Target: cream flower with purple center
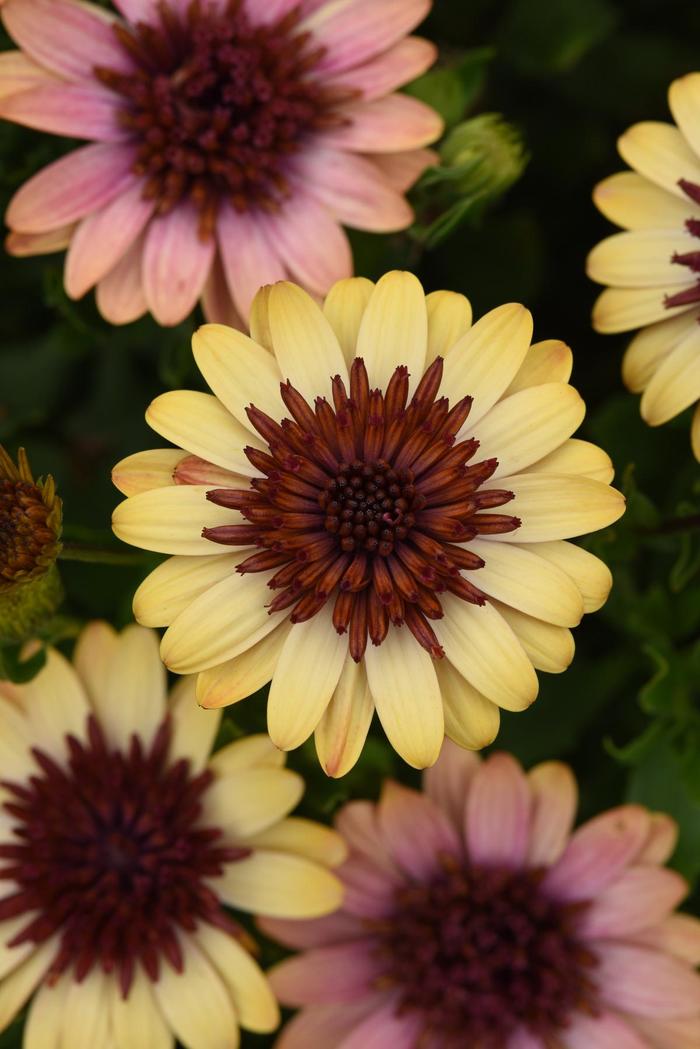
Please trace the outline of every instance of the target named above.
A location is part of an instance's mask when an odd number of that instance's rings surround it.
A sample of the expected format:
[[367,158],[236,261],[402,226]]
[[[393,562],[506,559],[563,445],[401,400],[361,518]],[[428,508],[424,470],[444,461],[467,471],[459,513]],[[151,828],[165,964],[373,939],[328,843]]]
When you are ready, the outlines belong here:
[[700,1032],[700,920],[673,911],[688,892],[684,878],[663,866],[676,845],[676,826],[668,817],[631,804],[613,809],[572,830],[577,804],[576,782],[568,766],[553,761],[536,766],[526,775],[510,754],[494,754],[484,761],[446,742],[438,763],[424,775],[423,794],[388,781],[377,804],[353,800],[341,810],[335,821],[351,852],[338,871],[346,890],[342,910],[315,921],[261,920],[265,933],[302,952],[276,966],[269,976],[282,1003],[303,1008],[278,1038],[275,1049],[462,1049],[698,1049]]
[[150,311],[160,324],[172,326],[186,317],[200,298],[208,319],[241,326],[259,286],[289,277],[320,296],[337,280],[352,273],[352,256],[342,225],[375,232],[397,231],[411,224],[412,212],[403,195],[435,156],[424,148],[441,134],[442,122],[433,109],[395,90],[424,72],[436,58],[434,44],[409,34],[428,14],[431,0],[114,0],[120,16],[80,0],[6,0],[1,7],[4,26],[21,50],[0,55],[0,116],[40,130],[90,141],[42,170],[17,192],[7,210],[8,250],[20,256],[66,249],[65,288],[76,299],[96,285],[99,311],[112,323],[126,323]]
[[436,761],[445,733],[465,747],[479,748],[495,738],[501,708],[521,711],[533,701],[539,688],[535,669],[562,672],[573,658],[572,626],[606,600],[611,573],[596,557],[565,540],[611,524],[624,511],[623,497],[609,486],[613,467],[598,447],[571,437],[584,416],[584,403],[570,384],[571,352],[556,340],[530,345],[533,321],[524,306],[511,304],[492,311],[472,326],[470,306],[464,296],[440,291],[427,297],[414,275],[394,271],[375,284],[359,277],[335,284],[321,310],[303,290],[284,282],[262,290],[252,308],[252,337],[216,324],[202,327],[193,338],[194,357],[213,394],[179,390],[157,397],[146,414],[151,428],[180,447],[140,452],[115,466],[114,483],[129,497],[114,511],[114,530],[125,542],[173,556],[147,578],[134,596],[135,617],[148,626],[168,626],[160,651],[168,667],[179,673],[198,673],[197,700],[207,708],[238,701],[272,681],[268,706],[269,734],[282,750],[297,747],[314,732],[321,763],[330,775],[341,775],[355,763],[376,709],[390,742],[407,761],[420,768]]
[[343,842],[331,829],[288,815],[303,794],[303,783],[265,736],[252,736],[209,754],[221,719],[196,707],[193,679],[181,679],[169,697],[155,633],[135,625],[118,635],[106,623],[89,624],[78,640],[72,665],[51,649],[45,667],[30,684],[15,687],[0,681],[0,766],[0,1031],[6,1027],[32,995],[24,1036],[24,1049],[63,1045],[76,1049],[173,1049],[176,1038],[186,1049],[237,1047],[240,1029],[273,1031],[279,1019],[275,997],[254,958],[256,944],[234,916],[236,912],[307,918],[334,911],[341,899],[341,883],[328,870],[346,854]]
[[600,283],[610,285],[599,297],[594,308],[593,323],[598,332],[613,333],[641,329],[630,342],[623,361],[623,379],[630,390],[641,395],[641,416],[652,426],[662,425],[695,403],[691,426],[691,443],[696,458],[700,460],[700,73],[693,73],[673,82],[669,90],[669,105],[677,126],[661,122],[644,122],[629,128],[618,141],[619,154],[633,170],[615,174],[597,185],[593,199],[601,212],[625,231],[609,237],[595,247],[588,257],[588,276]]

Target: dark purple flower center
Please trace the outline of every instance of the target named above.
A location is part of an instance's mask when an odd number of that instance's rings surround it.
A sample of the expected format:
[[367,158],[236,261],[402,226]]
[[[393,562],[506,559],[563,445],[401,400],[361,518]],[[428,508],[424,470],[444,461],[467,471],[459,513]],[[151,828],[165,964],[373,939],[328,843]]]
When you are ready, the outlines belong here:
[[158,213],[168,213],[181,199],[193,200],[200,214],[200,234],[207,238],[213,231],[220,202],[227,199],[239,212],[253,207],[273,211],[289,193],[288,160],[306,134],[342,122],[333,108],[353,94],[325,87],[310,75],[323,53],[309,33],[300,29],[300,8],[295,8],[284,17],[267,25],[252,24],[240,0],[217,6],[204,0],[192,0],[184,16],[164,0],[158,6],[158,20],[129,27],[118,25],[115,30],[119,40],[135,62],[137,71],[127,74],[100,67],[94,70],[101,82],[124,98],[120,121],[132,133],[137,149],[134,171],[145,178],[144,196],[156,200]]
[[116,974],[125,997],[139,962],[154,981],[164,959],[179,972],[184,965],[177,931],[193,931],[202,920],[237,934],[240,930],[225,914],[206,880],[222,873],[225,865],[249,855],[247,850],[223,845],[221,829],[202,825],[202,797],[213,779],[209,770],[193,776],[187,759],[169,761],[170,721],[164,721],[147,751],[135,735],[127,752],[110,749],[95,717],[90,717],[87,742],[68,735],[65,764],[36,748],[32,751],[38,770],[26,782],[3,782],[12,797],[3,806],[14,822],[14,842],[0,844],[0,881],[11,884],[9,894],[0,899],[0,921],[26,914],[27,923],[10,943],[42,943],[57,932],[60,946],[49,972],[54,977],[70,968],[80,982],[95,964]]
[[510,1035],[522,1025],[546,1045],[559,1045],[556,1034],[566,1027],[574,1011],[597,1012],[597,991],[593,975],[597,961],[578,933],[580,918],[590,904],[566,904],[551,899],[541,890],[541,869],[515,871],[502,868],[464,868],[455,860],[445,859],[443,872],[433,883],[402,888],[396,895],[396,908],[389,919],[369,923],[377,936],[377,952],[386,969],[376,982],[383,988],[397,990],[401,1012],[420,1012],[425,1030],[444,1049],[472,1046],[482,1049],[506,1049]]
[[[683,253],[674,253],[671,260],[674,263],[686,266],[697,281],[694,285],[664,299],[664,305],[669,308],[700,303],[700,249]],[[700,186],[685,179],[680,179],[678,184],[688,198],[700,206]],[[691,218],[685,221],[686,230],[693,236],[700,239],[700,220]]]
[[278,423],[252,405],[247,411],[250,421],[268,445],[268,452],[246,447],[249,462],[265,476],[251,481],[249,489],[216,489],[206,493],[213,503],[239,511],[248,523],[205,528],[202,534],[216,543],[259,548],[237,567],[240,573],[277,569],[268,586],[277,592],[269,604],[270,613],[290,608],[292,623],[307,621],[332,599],[334,624],[339,634],[349,632],[349,651],[356,662],[362,658],[369,638],[375,646],[382,643],[390,627],[406,625],[430,655],[439,658],[444,654],[430,622],[444,615],[438,595],[447,591],[475,604],[484,604],[484,594],[461,573],[482,568],[484,561],[464,545],[477,535],[511,532],[521,524],[517,517],[484,512],[511,501],[514,493],[499,489],[480,490],[499,464],[495,458],[471,463],[479,441],[457,438],[469,414],[472,399],[467,396],[451,407],[447,398],[438,396],[444,364],[440,357],[430,366],[408,401],[409,375],[406,366],[397,367],[384,392],[371,388],[362,358],[353,360],[349,392],[338,375],[333,380],[333,405],[319,396],[312,408],[290,382],[281,384],[281,396],[291,416]]

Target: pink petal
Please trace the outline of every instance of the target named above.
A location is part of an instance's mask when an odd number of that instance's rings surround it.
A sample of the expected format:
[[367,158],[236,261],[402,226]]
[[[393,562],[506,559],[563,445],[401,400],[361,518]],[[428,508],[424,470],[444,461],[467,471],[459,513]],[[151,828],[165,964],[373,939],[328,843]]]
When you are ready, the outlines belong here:
[[384,785],[378,807],[378,819],[383,836],[396,863],[409,876],[419,881],[428,880],[441,870],[440,856],[445,854],[459,858],[463,853],[462,843],[446,814],[428,798],[393,781],[387,780]]
[[610,811],[586,823],[576,831],[559,861],[548,872],[542,885],[560,899],[577,900],[595,897],[604,887],[614,880],[635,857],[648,835],[649,815],[645,809],[634,805],[626,805]]
[[326,52],[315,68],[325,72],[339,72],[364,62],[373,56],[386,50],[414,29],[426,16],[430,8],[430,0],[337,0],[322,6],[302,22],[302,28],[313,31],[314,43],[326,48]]
[[650,1045],[644,1040],[623,1020],[611,1013],[604,1013],[596,1018],[582,1014],[577,1015],[565,1032],[563,1044],[569,1049],[651,1049]]
[[144,237],[140,236],[117,264],[97,285],[96,300],[99,311],[106,320],[115,325],[130,323],[146,313],[148,307],[143,290],[142,275],[142,262]]
[[31,128],[56,134],[107,142],[118,142],[128,137],[118,121],[114,94],[92,84],[79,83],[75,84],[52,84],[39,86],[0,101],[0,116]]
[[10,232],[7,237],[5,247],[9,254],[19,257],[48,254],[63,250],[69,245],[75,228],[74,223],[45,233],[29,234]]
[[637,859],[637,863],[646,863],[663,864],[667,862],[675,850],[677,844],[679,831],[677,823],[669,816],[664,813],[652,813],[649,835],[645,844]]
[[633,1014],[664,1019],[688,1017],[697,1015],[700,1001],[700,975],[682,962],[659,952],[641,947],[616,944],[608,944],[598,950],[600,962],[594,977],[602,1000],[612,1008]]
[[217,252],[202,293],[201,305],[207,322],[224,324],[242,331],[246,330],[243,321],[235,307],[227,285],[219,252]]
[[630,935],[661,921],[687,896],[688,886],[684,879],[674,871],[647,865],[632,867],[624,871],[618,879],[610,884],[594,898],[590,908],[583,917],[581,928],[587,938],[613,938]]
[[673,955],[695,967],[700,966],[700,919],[682,913],[669,915],[661,923],[650,928],[645,929],[634,937],[635,942],[648,946]]
[[439,156],[435,151],[427,149],[420,149],[403,152],[372,155],[371,161],[377,167],[392,187],[400,193],[404,193],[411,188],[424,172],[430,167],[436,166],[439,162]]
[[257,925],[268,937],[281,943],[285,946],[296,949],[303,949],[359,939],[367,933],[364,925],[355,917],[341,910],[327,916],[311,920],[296,920],[261,917],[257,919]]
[[697,1049],[700,1044],[700,1016],[687,1018],[661,1021],[650,1018],[630,1018],[634,1025],[648,1041],[643,1043],[657,1049]]
[[571,834],[578,802],[578,792],[575,778],[568,765],[553,761],[540,764],[532,769],[528,775],[533,801],[533,808],[531,834],[528,852],[528,861],[531,866],[550,865],[559,859]]
[[331,1049],[335,1049],[339,1041],[349,1033],[353,1027],[381,1004],[382,998],[373,996],[360,1002],[313,1006],[304,1009],[295,1015],[290,1022],[285,1025],[275,1044],[275,1049]]
[[374,982],[387,965],[378,958],[374,939],[365,939],[350,943],[314,948],[284,961],[275,966],[268,974],[273,988],[280,1001],[287,1005],[299,1006],[309,1004],[339,1003],[356,1001],[372,990]]
[[267,240],[292,278],[310,291],[324,296],[336,281],[353,275],[352,251],[345,232],[326,207],[308,194],[295,193],[294,198],[276,214],[258,216]]
[[132,150],[122,145],[99,143],[81,147],[44,168],[31,178],[16,192],[7,209],[6,222],[12,229],[26,233],[41,233],[72,223],[113,200],[131,181]]
[[347,1036],[338,1043],[337,1049],[390,1049],[414,1049],[425,1021],[419,1012],[406,1012],[399,1016],[395,1002],[389,1002],[378,1010],[374,1011]]
[[174,473],[174,483],[179,484],[191,484],[196,485],[207,484],[213,487],[238,487],[240,483],[240,476],[195,455],[185,455],[176,465]]
[[92,79],[94,66],[106,67],[121,72],[128,73],[133,71],[134,65],[127,52],[119,43],[112,27],[115,20],[104,10],[87,3],[75,3],[70,0],[7,0],[2,9],[2,18],[7,30],[16,43],[36,61],[62,76]]
[[67,294],[74,299],[80,298],[115,266],[140,234],[154,210],[155,202],[143,198],[143,180],[133,175],[131,185],[103,209],[97,210],[83,219],[76,231],[67,254],[64,279]]
[[189,315],[199,298],[207,278],[215,254],[215,241],[212,236],[203,241],[198,234],[199,216],[196,208],[189,202],[182,202],[166,215],[153,219],[146,230],[143,258],[143,286],[148,308],[160,325],[169,326],[177,324]]
[[352,857],[342,864],[335,872],[342,880],[344,887],[343,909],[351,914],[361,918],[374,919],[383,918],[394,910],[397,884],[384,872],[374,866],[366,858]]
[[386,874],[394,884],[398,884],[403,880],[391,857],[379,826],[377,807],[369,801],[350,801],[335,815],[335,829],[343,836],[351,851],[351,858],[361,858]]
[[524,1028],[521,1028],[511,1035],[507,1043],[507,1049],[546,1049],[546,1047],[540,1039],[533,1035]]
[[407,37],[366,63],[347,70],[330,80],[329,85],[346,88],[360,93],[362,98],[367,101],[386,95],[421,75],[432,65],[437,56],[437,47],[431,42],[418,37]]
[[56,78],[19,51],[7,51],[0,54],[0,99],[43,85],[59,83]]
[[[264,25],[272,23],[282,18],[295,9],[301,6],[305,9],[305,5],[300,5],[299,0],[261,0],[245,0],[244,8],[255,25]],[[328,0],[319,0],[320,3],[324,3]]]
[[227,203],[221,205],[217,221],[217,239],[225,276],[231,296],[238,312],[247,321],[253,299],[261,286],[286,279],[288,275],[276,250],[269,242],[258,214],[248,211],[241,214]]
[[413,221],[413,211],[405,199],[390,186],[375,165],[366,158],[319,147],[307,150],[295,162],[293,178],[296,183],[325,204],[337,219],[348,226],[373,232],[393,232],[406,228]]
[[350,122],[322,133],[323,145],[359,152],[374,153],[390,153],[415,149],[432,144],[443,131],[443,121],[436,111],[417,99],[401,94],[392,94],[369,102],[351,103],[339,109],[339,113]]
[[119,10],[126,20],[134,24],[140,21],[152,24],[160,22],[158,10],[160,0],[114,0],[115,7]]
[[422,775],[423,789],[426,795],[437,805],[448,814],[459,833],[463,834],[464,818],[468,793],[474,776],[482,761],[476,753],[465,750],[446,738],[443,744],[440,755],[435,765],[425,770]]
[[465,826],[465,835],[469,854],[473,863],[490,865],[503,864],[514,867],[522,866],[526,856],[529,838],[531,800],[527,779],[518,762],[509,754],[498,753],[490,756],[480,767],[474,777],[467,803]]

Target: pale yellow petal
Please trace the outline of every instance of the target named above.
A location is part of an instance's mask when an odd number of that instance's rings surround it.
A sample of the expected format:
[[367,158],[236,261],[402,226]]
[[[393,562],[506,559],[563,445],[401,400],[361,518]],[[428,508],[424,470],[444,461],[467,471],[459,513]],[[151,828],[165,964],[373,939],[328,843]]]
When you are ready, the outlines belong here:
[[338,281],[331,288],[323,304],[323,310],[338,340],[348,368],[356,354],[357,339],[363,315],[374,287],[374,283],[363,277],[353,277]]
[[31,728],[33,744],[59,760],[64,760],[66,755],[66,735],[71,734],[78,739],[85,739],[87,722],[90,711],[85,690],[77,673],[65,657],[53,648],[46,648],[46,662],[40,673],[24,686],[23,694],[24,705]]
[[[34,918],[39,916],[37,911],[24,912],[17,916],[0,922],[0,980],[4,978],[15,969],[35,950],[36,945],[30,940],[15,946],[9,946],[12,940],[20,933],[24,931]],[[11,832],[2,844],[7,844],[8,837],[11,843],[16,843],[18,838]],[[9,895],[7,886],[3,895]],[[7,814],[8,821],[13,819]]]
[[364,360],[369,376],[370,386],[385,389],[397,366],[406,365],[410,376],[409,389],[413,391],[422,376],[426,361],[428,324],[426,302],[422,286],[416,277],[406,271],[393,271],[381,277],[372,292],[361,321],[356,344],[356,355]]
[[348,644],[347,636],[339,635],[332,623],[332,605],[330,601],[308,621],[294,625],[284,642],[272,680],[267,707],[268,731],[273,742],[282,749],[289,750],[298,746],[308,738],[317,726],[336,688],[346,656]]
[[152,986],[161,1011],[178,1038],[189,1049],[237,1049],[239,1042],[238,1022],[232,999],[219,974],[190,936],[182,936],[180,942],[184,958],[183,973],[176,973],[170,965],[162,964],[159,978]]
[[205,921],[200,924],[194,936],[195,942],[214,968],[227,990],[233,1002],[239,1022],[244,1029],[260,1033],[267,1033],[275,1030],[280,1020],[279,1008],[269,983],[257,963],[246,949],[231,935]]
[[98,967],[94,965],[82,982],[71,981],[66,994],[61,1022],[61,1032],[60,1049],[95,1049],[109,1043],[109,986],[111,978]]
[[694,328],[672,351],[658,367],[643,393],[641,401],[641,413],[646,422],[653,426],[657,426],[671,419],[700,398],[700,325],[696,324]]
[[187,453],[178,448],[163,448],[137,452],[123,459],[115,465],[112,471],[112,481],[119,491],[126,496],[132,496],[152,489],[175,485],[174,473],[178,464],[186,457]]
[[506,304],[487,313],[451,348],[446,357],[441,392],[454,402],[468,395],[474,398],[470,414],[459,436],[468,432],[497,401],[513,380],[523,362],[529,346],[532,333],[532,317],[528,310],[520,304]]
[[428,320],[428,340],[426,362],[426,367],[432,363],[438,356],[445,357],[448,352],[470,328],[472,321],[472,307],[466,296],[450,291],[434,291],[426,296],[426,301]]
[[185,556],[181,555],[170,557],[151,572],[136,590],[133,600],[134,617],[143,625],[150,627],[168,626],[192,601],[221,580],[234,573],[241,558],[240,552],[217,554],[211,557]]
[[551,339],[532,344],[528,350],[519,369],[503,395],[505,397],[527,388],[548,383],[567,383],[571,375],[573,364],[573,355],[569,346],[561,340]]
[[170,753],[174,759],[185,758],[190,762],[190,768],[196,772],[201,771],[206,765],[221,722],[221,711],[207,711],[198,706],[196,699],[196,676],[188,676],[177,681],[169,696],[168,707],[172,720],[172,733]]
[[696,155],[700,158],[700,73],[694,72],[686,75],[674,81],[669,88],[669,105],[674,118],[685,139]]
[[435,665],[443,701],[446,736],[460,746],[468,750],[479,750],[493,742],[498,733],[500,724],[500,712],[499,707],[476,690],[457,670],[448,659],[440,659]]
[[669,230],[678,230],[684,227],[685,220],[693,214],[700,214],[700,208],[686,197],[682,200],[634,171],[623,171],[608,177],[596,186],[593,193],[594,203],[606,218],[625,229],[663,228]]
[[598,610],[606,601],[613,583],[612,575],[607,565],[592,553],[573,543],[564,541],[555,541],[531,544],[525,544],[524,548],[537,554],[562,570],[573,580],[581,595],[586,613]]
[[614,475],[614,467],[608,454],[595,444],[572,437],[543,458],[525,468],[525,472],[549,472],[557,474],[573,474],[591,478],[609,485]]
[[243,769],[275,767],[283,767],[287,756],[275,746],[266,734],[254,734],[237,740],[218,750],[210,759],[209,766],[217,775],[223,775]]
[[309,294],[297,286],[287,282],[280,282],[272,286],[269,293],[268,306],[269,323],[274,353],[283,379],[289,381],[312,405],[316,397],[325,397],[332,403],[332,377],[340,375],[347,387],[349,383],[347,367],[337,338],[328,320]]
[[476,606],[449,594],[441,594],[440,598],[445,616],[432,624],[447,658],[459,672],[477,691],[503,708],[510,710],[522,710],[529,706],[537,696],[538,682],[531,663],[515,635],[491,601],[483,606]]
[[58,947],[58,938],[52,937],[32,952],[27,959],[0,982],[0,1031],[4,1031],[16,1016],[39,984],[55,957]]
[[573,659],[575,649],[573,635],[569,629],[553,625],[527,615],[498,601],[492,600],[492,604],[514,633],[528,658],[536,669],[550,673],[560,673],[567,669]]
[[406,627],[398,628],[392,626],[382,644],[378,646],[369,645],[364,658],[369,685],[379,718],[390,743],[406,762],[416,768],[431,766],[438,758],[444,735],[444,721],[441,695],[433,659],[419,644]]
[[295,919],[316,917],[335,911],[342,901],[343,890],[340,881],[323,866],[303,857],[276,851],[259,849],[253,852],[249,857],[228,865],[226,871],[215,883],[215,888],[229,905],[257,915]]
[[212,556],[221,552],[220,546],[202,536],[202,528],[242,523],[243,519],[237,511],[218,506],[206,499],[210,485],[177,485],[139,493],[121,502],[113,511],[112,526],[115,533],[122,541],[146,550],[169,554]]
[[274,357],[242,332],[219,324],[205,324],[196,331],[192,338],[192,351],[198,367],[212,391],[239,422],[252,433],[255,433],[249,421],[245,410],[251,403],[277,421],[284,417],[285,411],[280,394],[281,373]]
[[111,744],[126,750],[133,734],[138,734],[146,747],[164,718],[166,711],[166,674],[159,655],[158,635],[153,631],[138,625],[130,625],[119,635],[112,656],[111,670],[99,699],[95,699],[94,705],[103,728]]
[[316,727],[315,744],[321,766],[328,775],[336,778],[344,775],[354,766],[360,755],[373,717],[374,705],[363,664],[355,662],[348,653],[336,688],[323,716]]
[[583,601],[576,585],[566,573],[548,560],[542,558],[535,552],[536,544],[526,549],[517,544],[505,544],[491,543],[486,540],[473,540],[468,548],[484,559],[485,565],[475,573],[466,573],[484,593],[528,614],[560,626],[570,627],[579,624],[584,612]]
[[677,182],[682,178],[700,184],[700,159],[690,147],[679,129],[668,123],[648,121],[636,124],[627,130],[618,140],[618,149],[623,159],[639,173],[675,195],[687,199]]
[[625,384],[632,392],[639,393],[644,389],[661,363],[668,357],[671,352],[697,326],[697,318],[692,311],[685,311],[646,327],[635,335],[627,347],[622,364],[622,377]]
[[287,619],[259,641],[238,656],[199,673],[197,680],[197,702],[206,709],[218,708],[237,702],[254,694],[272,679],[285,641],[293,624]]
[[33,727],[24,710],[26,691],[23,687],[21,705],[9,697],[5,687],[0,695],[0,721],[3,727],[0,733],[0,766],[3,771],[3,778],[23,780],[36,771],[36,766],[30,749],[33,743]]
[[255,295],[251,308],[249,322],[250,338],[261,347],[263,347],[271,353],[273,352],[269,321],[269,295],[272,285],[264,285]]
[[7,98],[32,88],[60,83],[60,79],[38,64],[33,61],[21,51],[16,50],[4,51],[0,56],[0,99]]
[[574,387],[560,382],[553,382],[524,389],[498,402],[472,429],[470,435],[479,440],[479,459],[498,458],[498,468],[492,476],[497,477],[514,473],[544,457],[562,444],[580,426],[585,414],[585,404]]
[[80,677],[89,699],[94,704],[104,692],[111,669],[111,662],[117,643],[117,633],[111,625],[103,621],[92,621],[82,630],[76,643],[73,655],[74,667]]
[[521,525],[514,532],[488,536],[488,542],[539,542],[578,536],[607,527],[624,514],[625,500],[621,493],[605,484],[586,477],[534,472],[499,478],[496,482],[488,481],[483,487],[503,489],[514,493],[514,499],[505,505],[504,512],[521,519]]
[[110,1006],[112,1034],[117,1049],[173,1049],[174,1036],[168,1027],[156,1002],[150,979],[139,969],[137,969],[127,999],[123,999],[116,980],[112,981]]
[[[67,994],[73,982],[72,974],[63,974],[56,982],[45,982],[40,986],[29,1007],[26,1023],[23,1034],[23,1049],[60,1049],[63,1018]],[[138,1045],[134,1049],[142,1049]]]
[[247,843],[248,838],[280,821],[296,807],[304,792],[304,781],[298,774],[283,768],[268,767],[243,769],[219,775],[203,796],[203,819],[206,824],[217,826],[235,843]]
[[[692,307],[686,306],[665,307],[666,296],[674,295],[683,289],[676,285],[666,285],[658,288],[606,288],[597,299],[593,307],[592,322],[596,331],[605,334],[613,334],[635,329],[686,313]],[[689,288],[692,282],[688,281]]]
[[328,867],[336,867],[347,858],[348,847],[341,835],[329,827],[314,821],[298,817],[289,817],[246,839],[251,847],[291,853],[302,856]]
[[272,572],[238,574],[234,572],[206,590],[181,612],[166,631],[161,644],[161,656],[168,667],[178,673],[197,673],[230,659],[244,651],[271,632],[285,617],[283,613],[269,614],[267,607],[271,594],[267,584]]
[[146,420],[149,426],[161,436],[189,452],[225,469],[246,476],[259,476],[259,472],[251,465],[243,450],[248,445],[265,450],[266,445],[251,434],[249,428],[243,427],[215,396],[197,391],[183,390],[171,390],[155,398],[147,409]]
[[688,283],[689,272],[687,267],[674,262],[673,257],[693,250],[695,239],[682,227],[676,230],[656,229],[628,231],[614,234],[597,244],[588,255],[586,268],[588,276],[596,282],[622,288],[656,288],[662,285],[682,285]]

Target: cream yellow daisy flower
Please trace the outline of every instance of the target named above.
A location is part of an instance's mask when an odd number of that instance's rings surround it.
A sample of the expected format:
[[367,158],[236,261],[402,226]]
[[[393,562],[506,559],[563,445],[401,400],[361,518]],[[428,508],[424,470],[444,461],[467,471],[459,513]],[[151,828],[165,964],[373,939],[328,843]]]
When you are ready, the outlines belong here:
[[236,1048],[240,1027],[259,1032],[273,1031],[280,1019],[275,997],[251,952],[256,944],[235,918],[235,912],[306,918],[334,911],[341,900],[340,883],[328,868],[344,860],[345,846],[333,830],[289,815],[303,793],[303,780],[283,767],[284,757],[263,734],[235,742],[210,755],[221,712],[203,711],[195,704],[195,679],[183,678],[168,697],[156,633],[134,624],[118,636],[105,622],[88,625],[77,642],[73,665],[52,649],[40,674],[24,687],[0,682],[0,766],[0,1031],[6,1028],[32,994],[23,1039],[24,1049],[62,1046],[74,1049],[173,1049],[176,1039],[187,1049]]
[[570,628],[606,600],[610,572],[597,558],[565,540],[608,525],[623,513],[623,497],[609,486],[613,470],[606,454],[590,443],[570,438],[585,414],[582,399],[570,385],[571,351],[559,341],[530,344],[532,317],[522,305],[496,308],[472,326],[469,301],[448,291],[426,295],[416,277],[393,271],[375,284],[359,277],[335,284],[321,308],[302,290],[287,282],[264,288],[254,303],[251,337],[220,325],[205,325],[193,336],[194,357],[213,394],[177,390],[157,397],[146,413],[150,427],[181,448],[139,452],[114,468],[115,483],[129,497],[114,510],[114,532],[130,544],[173,555],[144,581],[134,597],[135,615],[143,624],[168,627],[160,649],[165,663],[177,673],[198,673],[197,698],[205,708],[236,702],[271,681],[267,722],[272,742],[286,751],[314,734],[320,762],[330,775],[340,776],[355,764],[375,710],[393,747],[418,768],[435,762],[445,735],[475,750],[492,741],[499,728],[499,708],[523,710],[537,697],[536,669],[563,672],[574,654]]
[[700,458],[700,75],[694,72],[671,83],[668,100],[675,123],[645,122],[630,127],[617,142],[622,159],[634,170],[617,173],[601,182],[594,191],[594,201],[601,212],[625,231],[610,236],[597,245],[589,255],[587,267],[591,279],[609,286],[594,304],[593,327],[606,334],[641,329],[630,342],[623,363],[623,380],[632,392],[641,393],[641,413],[647,424],[658,427],[695,403],[691,427],[691,441],[694,455]]

